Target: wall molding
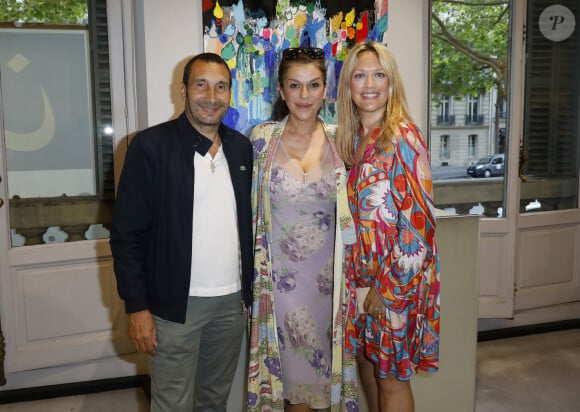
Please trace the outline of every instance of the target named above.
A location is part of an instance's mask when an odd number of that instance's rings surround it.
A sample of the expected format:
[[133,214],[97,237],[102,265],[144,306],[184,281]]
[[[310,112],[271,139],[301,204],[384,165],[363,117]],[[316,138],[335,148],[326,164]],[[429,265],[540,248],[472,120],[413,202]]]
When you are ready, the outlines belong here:
[[150,375],[138,375],[131,376],[72,383],[9,390],[0,392],[0,404],[4,404],[20,402],[26,402],[39,400],[104,392],[123,389],[136,388],[141,388],[150,401]]
[[499,329],[482,331],[478,332],[478,342],[482,342],[499,339],[518,337],[535,334],[553,332],[572,329],[580,328],[580,318],[578,319],[572,319],[560,321],[537,324],[519,326]]

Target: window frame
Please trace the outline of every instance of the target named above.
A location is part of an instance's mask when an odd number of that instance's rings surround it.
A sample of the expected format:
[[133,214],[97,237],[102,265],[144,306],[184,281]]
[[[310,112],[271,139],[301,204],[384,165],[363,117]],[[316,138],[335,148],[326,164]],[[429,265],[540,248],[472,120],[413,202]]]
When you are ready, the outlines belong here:
[[468,157],[472,158],[476,158],[477,156],[477,151],[478,153],[477,147],[478,135],[476,134],[469,134],[468,137]]
[[451,155],[450,144],[450,135],[446,134],[442,134],[441,136],[440,134],[440,159],[444,159],[446,160],[450,159]]

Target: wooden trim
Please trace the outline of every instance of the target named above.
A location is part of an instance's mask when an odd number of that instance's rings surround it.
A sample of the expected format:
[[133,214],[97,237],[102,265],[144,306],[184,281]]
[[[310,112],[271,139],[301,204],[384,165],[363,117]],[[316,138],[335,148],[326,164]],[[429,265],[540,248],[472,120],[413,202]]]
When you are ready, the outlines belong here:
[[53,30],[88,30],[88,24],[56,24],[34,23],[29,23],[7,22],[0,22],[0,28],[25,29]]
[[516,337],[525,336],[535,334],[552,332],[573,329],[580,328],[580,318],[578,319],[574,319],[538,324],[513,327],[501,329],[482,331],[478,332],[478,342],[483,342],[492,340]]
[[1,326],[1,323],[0,325],[0,386],[2,386],[6,384],[5,372],[4,371],[5,349],[5,341]]
[[142,388],[149,401],[151,397],[150,392],[150,375],[137,375],[132,376],[106,379],[82,382],[18,389],[11,390],[0,392],[0,404],[4,404],[20,402],[24,402],[62,397],[89,394],[131,388]]

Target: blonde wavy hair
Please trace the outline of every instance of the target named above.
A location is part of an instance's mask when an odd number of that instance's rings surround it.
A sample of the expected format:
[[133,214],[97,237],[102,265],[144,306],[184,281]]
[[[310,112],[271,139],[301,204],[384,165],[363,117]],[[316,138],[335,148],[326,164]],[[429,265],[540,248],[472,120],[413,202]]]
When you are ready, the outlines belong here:
[[350,84],[354,68],[361,53],[369,51],[375,53],[387,76],[389,87],[389,94],[381,125],[381,131],[376,143],[376,152],[385,150],[392,140],[396,140],[400,137],[399,126],[403,123],[409,124],[414,123],[409,111],[405,91],[398,67],[392,54],[384,44],[376,42],[362,42],[357,44],[348,52],[340,73],[337,94],[337,109],[338,124],[336,138],[338,151],[347,168],[353,167],[355,160],[354,140],[362,125],[358,110],[352,99]]

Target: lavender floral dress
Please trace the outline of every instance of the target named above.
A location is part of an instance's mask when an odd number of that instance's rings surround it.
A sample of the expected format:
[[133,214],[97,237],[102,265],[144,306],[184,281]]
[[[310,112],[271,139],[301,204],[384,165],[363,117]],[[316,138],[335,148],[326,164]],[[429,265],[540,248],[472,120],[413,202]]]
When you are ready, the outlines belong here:
[[[356,241],[356,234],[349,208],[346,187],[347,173],[333,142],[334,127],[321,122],[329,144],[326,160],[315,174],[300,175],[284,160],[281,138],[287,118],[279,122],[267,122],[255,127],[250,138],[254,147],[252,201],[255,241],[253,300],[250,322],[247,404],[247,412],[284,412],[286,399],[296,403],[299,398],[312,408],[320,409],[329,406],[332,412],[358,412],[358,382],[354,352],[347,352],[343,334],[346,317],[355,301],[355,284],[347,275],[344,255],[346,247]],[[327,339],[330,333],[332,342]]]
[[305,403],[316,408],[326,408],[330,406],[332,304],[333,282],[333,258],[335,235],[336,182],[333,169],[319,180],[308,184],[298,180],[274,163],[270,185],[270,194],[272,210],[272,255],[274,294],[274,304],[276,308],[276,320],[283,375],[282,379],[287,399],[292,403]]

